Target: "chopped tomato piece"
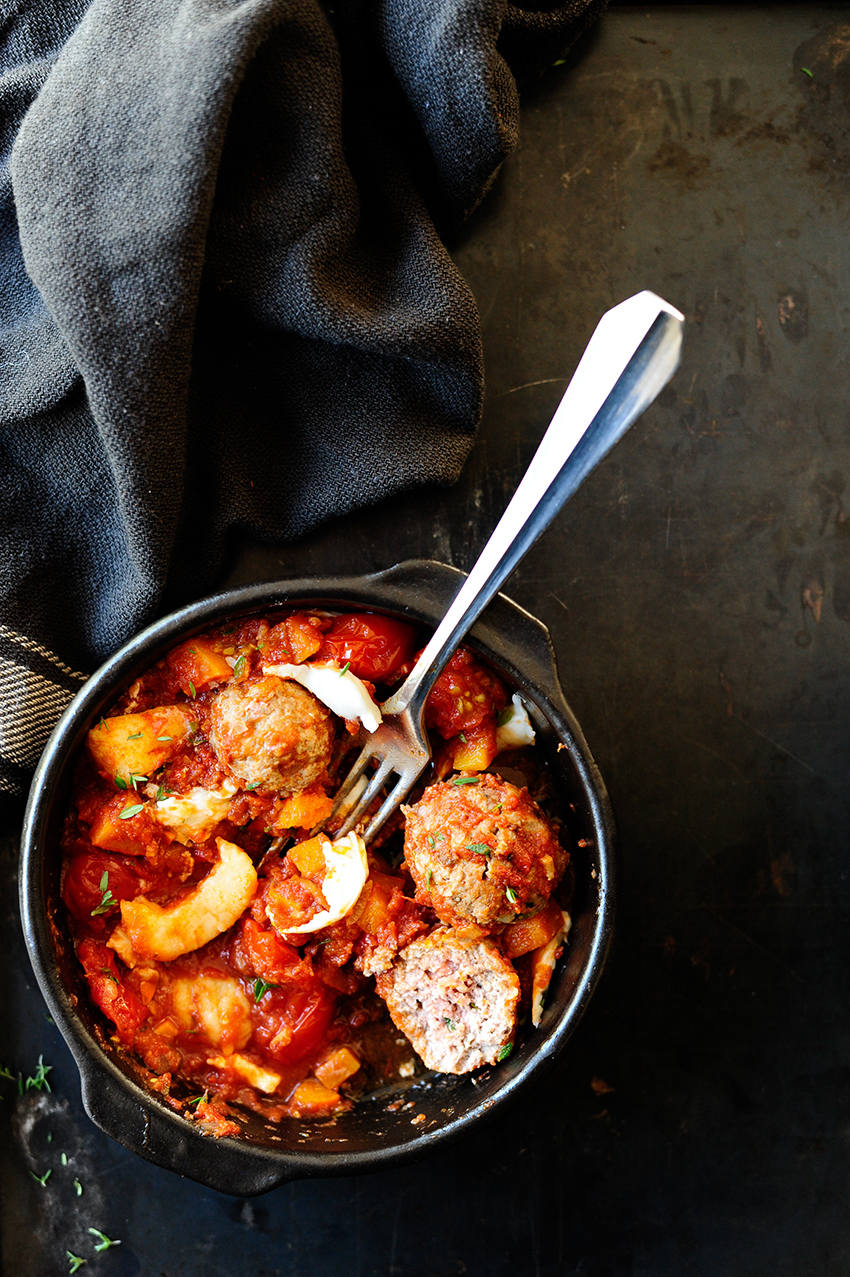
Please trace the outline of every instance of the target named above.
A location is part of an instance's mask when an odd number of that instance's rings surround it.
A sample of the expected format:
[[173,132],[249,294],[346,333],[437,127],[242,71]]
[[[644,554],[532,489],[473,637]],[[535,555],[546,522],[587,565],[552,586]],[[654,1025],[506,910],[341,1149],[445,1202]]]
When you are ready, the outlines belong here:
[[84,939],[78,947],[78,956],[86,975],[93,1000],[115,1025],[118,1037],[123,1045],[130,1046],[140,1025],[150,1013],[137,995],[121,981],[114,955],[106,946],[92,939]]
[[303,1058],[318,1047],[330,1026],[336,1008],[336,995],[317,979],[312,988],[300,988],[285,990],[273,990],[263,1001],[260,1011],[262,1019],[255,1031],[255,1039],[273,1058],[285,1063],[291,1063]]
[[425,725],[434,728],[446,739],[476,728],[488,719],[495,719],[507,703],[508,694],[501,682],[467,648],[459,648],[453,655],[432,689],[425,706]]
[[241,925],[240,945],[254,973],[263,980],[273,985],[280,984],[309,969],[302,961],[297,951],[282,940],[275,932],[261,928],[253,919],[245,917]]
[[324,640],[318,655],[318,660],[334,660],[342,667],[347,666],[359,678],[383,682],[391,678],[411,659],[415,647],[416,631],[410,625],[390,617],[362,613],[342,616],[335,619]]
[[[129,863],[102,852],[84,852],[69,858],[62,885],[62,898],[69,911],[81,921],[88,921],[95,917],[116,913],[119,900],[133,899],[147,889],[148,882],[140,878],[134,862]],[[107,891],[111,897],[107,896],[107,907],[102,908]],[[105,887],[100,886],[105,873],[107,877]]]

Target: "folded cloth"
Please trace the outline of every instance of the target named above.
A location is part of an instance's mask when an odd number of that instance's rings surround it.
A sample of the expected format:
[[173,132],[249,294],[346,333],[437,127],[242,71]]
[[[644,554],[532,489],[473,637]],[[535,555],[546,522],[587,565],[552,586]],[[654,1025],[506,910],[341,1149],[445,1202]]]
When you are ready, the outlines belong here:
[[606,0],[570,0],[543,13],[494,0],[97,0],[10,0],[0,28],[0,435],[5,492],[0,530],[0,793],[21,793],[53,722],[94,665],[155,614],[214,585],[226,537],[237,527],[265,540],[293,539],[318,522],[424,482],[454,482],[472,445],[483,399],[480,330],[474,301],[440,238],[480,201],[518,132],[517,76],[531,76],[559,57],[601,10]]

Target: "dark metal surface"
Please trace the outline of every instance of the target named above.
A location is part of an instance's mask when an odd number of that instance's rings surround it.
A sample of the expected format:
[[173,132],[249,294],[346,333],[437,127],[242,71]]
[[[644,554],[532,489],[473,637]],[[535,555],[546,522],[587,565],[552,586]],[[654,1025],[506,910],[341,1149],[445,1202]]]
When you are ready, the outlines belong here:
[[[454,252],[483,309],[489,394],[480,440],[460,485],[375,508],[286,549],[244,548],[235,556],[229,582],[322,572],[365,572],[417,554],[468,567],[516,485],[597,317],[614,302],[648,285],[688,315],[683,366],[671,387],[598,470],[514,576],[508,592],[550,626],[566,691],[611,790],[625,860],[617,948],[592,1005],[558,1067],[522,1102],[456,1148],[415,1165],[352,1180],[295,1183],[249,1203],[218,1195],[141,1162],[98,1133],[82,1114],[73,1063],[45,1017],[14,918],[14,840],[3,845],[4,1018],[0,1024],[0,1061],[31,1074],[40,1051],[54,1067],[52,1095],[3,1086],[2,1232],[4,1274],[66,1273],[65,1247],[89,1259],[88,1273],[213,1277],[234,1271],[290,1277],[423,1277],[741,1275],[844,1277],[850,1265],[850,988],[848,839],[850,655],[848,320],[850,14],[846,8],[791,6],[613,10],[579,55],[526,95],[521,146]],[[88,1225],[123,1241],[96,1257]],[[29,1176],[54,1169],[44,1188]]]

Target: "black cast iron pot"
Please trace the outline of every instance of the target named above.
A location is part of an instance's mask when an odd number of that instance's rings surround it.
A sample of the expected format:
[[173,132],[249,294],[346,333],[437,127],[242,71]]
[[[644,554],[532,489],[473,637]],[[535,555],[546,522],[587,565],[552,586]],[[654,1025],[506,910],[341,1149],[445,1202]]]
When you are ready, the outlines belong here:
[[372,576],[308,579],[252,585],[205,599],[160,620],[128,643],[87,682],[56,727],[36,771],[24,821],[20,886],[23,924],[31,958],[44,998],[81,1071],[83,1105],[94,1122],[117,1141],[146,1159],[225,1193],[242,1196],[260,1193],[292,1179],[384,1169],[442,1147],[535,1081],[572,1034],[600,975],[611,936],[613,915],[613,823],[604,785],[577,724],[561,693],[548,633],[540,623],[502,595],[493,601],[467,640],[532,703],[534,723],[570,818],[570,831],[580,847],[573,857],[577,882],[572,933],[539,1029],[527,1031],[506,1063],[460,1078],[430,1074],[365,1098],[349,1113],[328,1122],[288,1119],[274,1125],[251,1113],[240,1137],[216,1139],[203,1134],[146,1085],[142,1065],[110,1041],[110,1026],[91,1002],[65,926],[59,892],[59,838],[76,760],[88,730],[110,707],[121,690],[181,639],[200,633],[226,616],[263,612],[276,604],[381,611],[433,627],[441,618],[463,579],[461,572],[436,562],[412,561]]

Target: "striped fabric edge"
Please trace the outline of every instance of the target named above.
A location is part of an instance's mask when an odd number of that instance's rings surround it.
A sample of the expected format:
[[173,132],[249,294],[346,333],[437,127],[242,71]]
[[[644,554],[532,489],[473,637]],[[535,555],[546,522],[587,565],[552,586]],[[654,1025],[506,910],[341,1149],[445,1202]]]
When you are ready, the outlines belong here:
[[69,677],[82,682],[87,681],[89,675],[72,669],[68,666],[54,653],[36,641],[13,630],[4,624],[0,622],[0,637],[22,647],[27,651],[41,656]]
[[0,623],[0,795],[19,797],[25,793],[32,772],[56,723],[89,675],[71,668],[46,646]]

